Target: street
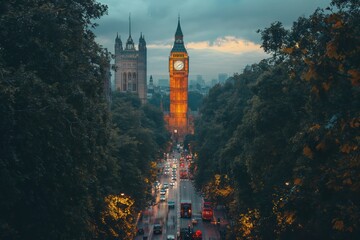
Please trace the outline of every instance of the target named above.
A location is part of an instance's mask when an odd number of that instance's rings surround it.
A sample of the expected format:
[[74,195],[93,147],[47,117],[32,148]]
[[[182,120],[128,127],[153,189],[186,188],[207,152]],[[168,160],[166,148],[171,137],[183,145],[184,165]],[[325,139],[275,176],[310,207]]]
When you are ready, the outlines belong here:
[[[181,155],[177,151],[170,154],[171,158],[168,158],[164,164],[167,166],[171,166],[176,165],[176,179],[173,186],[169,185],[168,189],[165,195],[165,201],[160,201],[160,189],[155,188],[154,195],[155,193],[156,201],[154,205],[144,210],[143,215],[138,224],[138,228],[144,228],[144,234],[139,235],[134,239],[139,240],[147,239],[150,240],[166,240],[168,235],[173,235],[175,238],[180,235],[181,229],[193,229],[193,232],[200,230],[202,234],[202,239],[220,240],[219,230],[215,223],[216,216],[215,215],[213,221],[202,221],[201,216],[201,207],[203,200],[201,196],[196,191],[191,180],[187,178],[183,179],[179,179],[179,164]],[[192,214],[191,218],[180,218],[180,202],[183,200],[191,201],[192,205]],[[169,170],[166,173],[162,172],[159,178],[160,186],[161,186],[172,181],[172,175]],[[162,234],[155,234],[153,230],[155,224],[160,224],[162,229]],[[168,201],[174,201],[175,205],[174,208],[169,208]],[[195,224],[191,223],[194,218],[197,222]]]

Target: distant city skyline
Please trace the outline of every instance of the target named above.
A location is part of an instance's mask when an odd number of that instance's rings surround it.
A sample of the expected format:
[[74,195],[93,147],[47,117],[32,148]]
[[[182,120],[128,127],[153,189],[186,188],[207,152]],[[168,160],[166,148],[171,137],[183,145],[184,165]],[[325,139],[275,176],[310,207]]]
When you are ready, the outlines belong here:
[[125,42],[129,35],[129,13],[131,13],[131,34],[137,47],[141,33],[146,36],[147,50],[147,81],[151,74],[155,80],[162,78],[168,78],[168,59],[174,40],[178,17],[180,13],[182,30],[184,35],[184,40],[190,59],[189,79],[195,79],[197,75],[202,75],[207,82],[217,79],[219,73],[225,73],[231,76],[235,73],[241,73],[246,66],[256,63],[265,58],[270,57],[260,48],[261,42],[261,36],[256,31],[270,26],[274,21],[281,21],[286,28],[291,28],[292,24],[298,17],[311,15],[319,7],[329,6],[330,0],[244,0],[240,1],[232,0],[199,0],[195,1],[155,0],[150,1],[138,0],[127,1],[123,0],[99,0],[100,3],[108,5],[108,15],[96,21],[99,25],[95,30],[97,42],[114,54],[115,38],[117,33],[121,36],[121,40]]
[[[219,74],[226,74],[227,76],[228,77],[233,76],[233,73],[220,73],[213,75],[195,74],[190,75],[189,73],[189,81],[192,80],[196,80],[198,76],[202,76],[203,80],[208,83],[209,83],[214,79],[218,80],[219,78]],[[148,83],[150,79],[150,76],[152,76],[155,83],[160,79],[167,79],[169,82],[169,76],[167,75],[154,75],[150,74],[148,77]]]

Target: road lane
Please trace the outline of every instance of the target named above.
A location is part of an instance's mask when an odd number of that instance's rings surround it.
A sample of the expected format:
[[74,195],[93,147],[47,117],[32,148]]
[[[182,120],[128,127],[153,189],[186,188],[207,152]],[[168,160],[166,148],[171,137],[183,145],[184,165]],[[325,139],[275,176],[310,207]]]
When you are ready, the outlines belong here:
[[[167,159],[167,163],[170,163],[170,169],[169,174],[165,175],[163,172],[159,180],[162,187],[164,182],[170,183],[172,174],[173,157],[177,159],[176,163],[177,167],[176,175],[177,179],[174,186],[169,186],[166,196],[166,201],[160,202],[159,194],[159,190],[156,191],[156,204],[147,211],[149,217],[144,216],[141,223],[137,226],[145,226],[145,236],[148,236],[148,240],[166,240],[166,236],[169,234],[176,236],[180,232],[180,228],[188,228],[188,225],[195,230],[201,230],[203,234],[203,239],[219,240],[220,238],[217,226],[210,222],[203,222],[201,219],[201,206],[203,199],[196,191],[191,180],[187,179],[179,179],[179,163],[180,153],[170,153],[171,159]],[[180,202],[185,199],[192,201],[192,218],[180,218]],[[153,226],[155,223],[159,223],[163,226],[162,230],[163,230],[162,234],[154,235],[153,232]],[[175,200],[175,209],[169,209],[168,207],[168,200]],[[193,225],[191,220],[194,218],[198,219],[198,224]],[[135,237],[136,240],[143,240],[143,235]]]
[[[219,240],[220,238],[219,232],[216,225],[211,222],[203,222],[201,219],[201,205],[203,201],[202,197],[197,193],[195,189],[191,180],[187,179],[180,180],[180,191],[181,199],[190,199],[192,202],[192,218],[186,219],[188,218],[182,218],[180,222],[180,228],[188,228],[189,226],[195,230],[193,231],[200,230],[203,234],[203,239]],[[197,219],[199,223],[193,225],[191,219]]]

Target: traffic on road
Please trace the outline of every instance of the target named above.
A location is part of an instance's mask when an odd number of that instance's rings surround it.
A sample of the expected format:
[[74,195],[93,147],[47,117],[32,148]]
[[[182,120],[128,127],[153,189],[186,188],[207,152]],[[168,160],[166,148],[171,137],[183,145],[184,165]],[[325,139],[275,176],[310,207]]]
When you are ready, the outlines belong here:
[[181,151],[173,151],[165,155],[167,156],[161,164],[160,163],[158,180],[154,183],[153,196],[155,200],[153,204],[144,209],[137,224],[138,230],[136,240],[169,240],[173,239],[190,240],[220,240],[220,224],[221,214],[216,215],[211,202],[204,199],[194,188],[192,179],[190,179],[189,168],[192,160],[192,156]]

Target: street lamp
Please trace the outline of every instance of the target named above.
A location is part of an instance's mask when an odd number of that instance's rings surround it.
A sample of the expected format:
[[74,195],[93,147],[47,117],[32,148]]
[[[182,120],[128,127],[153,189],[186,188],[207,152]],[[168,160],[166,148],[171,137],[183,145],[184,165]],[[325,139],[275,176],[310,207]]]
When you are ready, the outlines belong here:
[[176,144],[178,141],[178,137],[177,136],[178,130],[176,129],[174,129],[174,135]]

